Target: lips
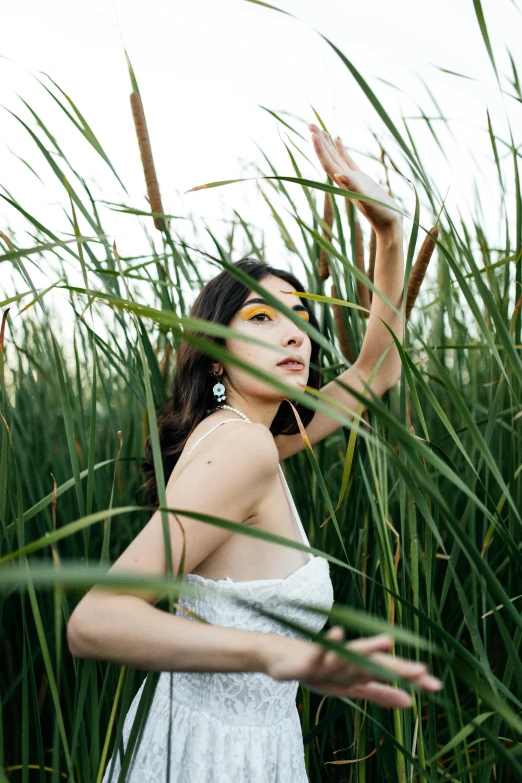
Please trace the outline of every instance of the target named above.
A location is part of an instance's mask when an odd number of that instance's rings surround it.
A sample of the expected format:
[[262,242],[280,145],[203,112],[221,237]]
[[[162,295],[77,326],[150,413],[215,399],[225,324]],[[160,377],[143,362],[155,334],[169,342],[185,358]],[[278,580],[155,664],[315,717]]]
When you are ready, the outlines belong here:
[[288,357],[279,362],[277,366],[284,367],[291,369],[304,369],[304,364],[303,360],[299,357]]

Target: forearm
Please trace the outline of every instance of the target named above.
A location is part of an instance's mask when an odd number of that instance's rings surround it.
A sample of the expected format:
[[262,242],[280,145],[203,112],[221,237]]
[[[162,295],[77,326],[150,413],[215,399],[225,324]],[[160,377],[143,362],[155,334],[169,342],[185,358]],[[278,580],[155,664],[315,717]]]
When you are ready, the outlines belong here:
[[95,659],[119,663],[140,669],[156,671],[233,672],[265,671],[268,646],[273,638],[277,643],[277,637],[261,633],[225,628],[183,618],[161,610],[134,596],[111,595],[100,599],[90,606],[80,607],[72,614],[67,630],[69,649],[75,657]]
[[[357,368],[367,376],[373,371],[375,365],[388,346],[392,345],[380,367],[375,385],[385,388],[393,385],[400,376],[401,365],[399,355],[392,337],[385,325],[385,322],[401,342],[403,337],[403,321],[401,316],[396,314],[381,298],[378,294],[374,293],[365,335],[359,355],[356,361]],[[376,255],[374,274],[374,285],[400,312],[404,289],[404,260],[402,220],[388,230],[377,234]]]

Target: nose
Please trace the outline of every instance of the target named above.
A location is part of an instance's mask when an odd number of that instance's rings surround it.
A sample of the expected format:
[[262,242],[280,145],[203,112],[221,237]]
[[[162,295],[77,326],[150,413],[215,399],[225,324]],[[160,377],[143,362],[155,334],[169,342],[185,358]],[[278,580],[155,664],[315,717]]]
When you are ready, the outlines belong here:
[[282,346],[291,345],[299,347],[305,338],[305,332],[298,327],[298,326],[288,319],[284,319],[284,324],[281,342]]

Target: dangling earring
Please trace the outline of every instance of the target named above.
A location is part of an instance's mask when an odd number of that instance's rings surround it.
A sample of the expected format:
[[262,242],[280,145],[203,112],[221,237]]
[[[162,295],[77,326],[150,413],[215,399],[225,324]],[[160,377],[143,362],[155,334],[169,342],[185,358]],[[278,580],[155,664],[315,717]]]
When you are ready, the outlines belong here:
[[219,376],[214,372],[210,373],[217,379],[217,383],[213,386],[213,393],[215,397],[218,402],[222,402],[226,400],[226,390],[224,384],[219,380]]

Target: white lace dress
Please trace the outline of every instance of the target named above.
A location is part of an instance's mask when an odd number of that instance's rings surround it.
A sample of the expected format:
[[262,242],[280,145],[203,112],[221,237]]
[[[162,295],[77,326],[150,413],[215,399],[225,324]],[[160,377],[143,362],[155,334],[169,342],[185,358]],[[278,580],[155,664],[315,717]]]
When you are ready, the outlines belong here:
[[[127,783],[309,783],[305,766],[302,730],[296,704],[298,681],[277,681],[263,673],[218,673],[162,672],[160,676],[140,742],[126,777]],[[323,557],[310,555],[308,562],[285,578],[234,582],[228,576],[216,581],[193,574],[186,575],[183,580],[192,585],[208,585],[217,592],[211,596],[196,589],[197,597],[180,596],[178,603],[215,625],[304,639],[310,637],[256,612],[256,606],[309,629],[310,635],[321,630],[325,624],[334,599],[328,561]],[[126,745],[144,685],[136,695],[125,718],[123,740]],[[304,543],[310,546],[283,472],[279,465],[280,473]],[[109,761],[102,783],[117,782],[120,771],[120,760],[116,757],[113,773]],[[300,602],[316,606],[321,612],[313,613],[300,606]],[[235,596],[252,602],[250,607],[234,601]],[[197,622],[178,608],[176,614]],[[220,421],[217,425],[238,419]]]

